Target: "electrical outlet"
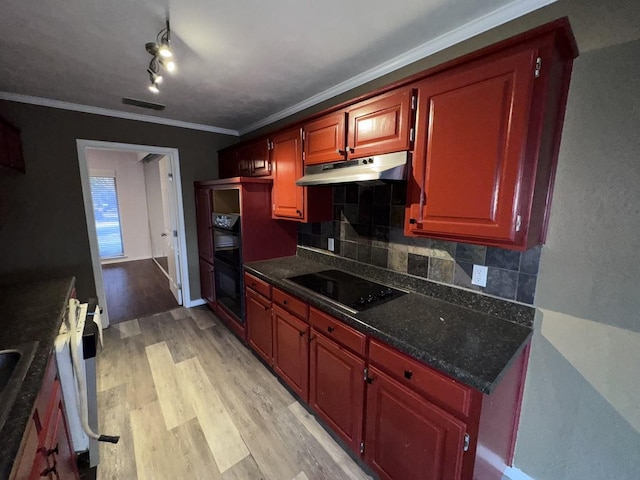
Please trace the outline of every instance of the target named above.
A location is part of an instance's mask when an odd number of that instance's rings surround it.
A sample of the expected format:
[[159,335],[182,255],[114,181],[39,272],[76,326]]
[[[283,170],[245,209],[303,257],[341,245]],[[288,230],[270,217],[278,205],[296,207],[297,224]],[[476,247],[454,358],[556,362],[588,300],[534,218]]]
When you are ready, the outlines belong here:
[[486,287],[488,267],[474,264],[473,267],[472,279],[471,283],[478,286]]
[[335,249],[335,245],[334,238],[328,238],[328,250],[333,252]]

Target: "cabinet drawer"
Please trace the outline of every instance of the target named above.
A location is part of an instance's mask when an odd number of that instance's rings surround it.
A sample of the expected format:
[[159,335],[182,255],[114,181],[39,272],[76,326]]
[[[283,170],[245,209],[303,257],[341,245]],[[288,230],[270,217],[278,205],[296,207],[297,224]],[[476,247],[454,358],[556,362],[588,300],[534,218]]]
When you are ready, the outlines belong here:
[[365,349],[366,335],[357,331],[338,320],[312,307],[310,307],[309,316],[310,323],[316,330],[333,339],[344,346],[358,354],[364,357]]
[[271,285],[268,283],[256,277],[245,272],[244,277],[245,281],[245,285],[269,299],[271,299]]
[[307,304],[296,298],[276,288],[273,288],[273,301],[285,309],[294,314],[307,321],[308,315],[308,309]]
[[469,416],[472,394],[471,389],[452,380],[411,358],[375,340],[371,340],[369,348],[369,357],[370,361],[394,376],[402,383],[427,396],[447,409],[465,416]]

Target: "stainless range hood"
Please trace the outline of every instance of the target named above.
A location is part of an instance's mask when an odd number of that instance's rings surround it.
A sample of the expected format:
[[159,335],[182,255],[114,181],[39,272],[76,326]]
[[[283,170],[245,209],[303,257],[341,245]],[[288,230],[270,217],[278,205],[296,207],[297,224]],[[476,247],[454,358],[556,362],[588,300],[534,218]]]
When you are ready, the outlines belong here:
[[300,186],[325,185],[348,183],[355,183],[386,180],[406,180],[406,176],[409,159],[409,153],[405,151],[362,158],[353,160],[316,165],[305,166],[304,176],[295,183]]

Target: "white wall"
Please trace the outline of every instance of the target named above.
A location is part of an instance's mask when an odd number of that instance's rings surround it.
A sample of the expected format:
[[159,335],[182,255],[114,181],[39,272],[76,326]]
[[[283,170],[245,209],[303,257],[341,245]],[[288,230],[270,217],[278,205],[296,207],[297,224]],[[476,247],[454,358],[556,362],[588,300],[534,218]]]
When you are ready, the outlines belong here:
[[151,258],[151,248],[143,166],[139,161],[135,152],[120,152],[100,150],[88,150],[87,155],[87,162],[89,170],[110,170],[115,171],[116,183],[121,220],[122,235],[125,258],[110,260],[104,263],[110,263],[114,261],[130,261]]
[[161,257],[165,256],[165,250],[166,242],[161,235],[164,231],[163,208],[161,193],[161,189],[159,167],[159,160],[151,162],[144,163],[143,168],[146,187],[146,198],[147,200],[151,248],[153,257]]

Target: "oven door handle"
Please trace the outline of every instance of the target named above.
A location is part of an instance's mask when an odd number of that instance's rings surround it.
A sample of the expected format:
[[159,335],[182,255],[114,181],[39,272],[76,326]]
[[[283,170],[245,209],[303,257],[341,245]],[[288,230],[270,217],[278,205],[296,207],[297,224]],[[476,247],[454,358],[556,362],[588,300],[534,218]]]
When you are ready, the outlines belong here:
[[221,257],[216,256],[214,252],[214,269],[216,263],[219,262],[225,267],[227,267],[235,271],[235,272],[239,272],[240,270],[240,266],[236,265]]

